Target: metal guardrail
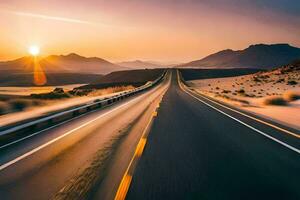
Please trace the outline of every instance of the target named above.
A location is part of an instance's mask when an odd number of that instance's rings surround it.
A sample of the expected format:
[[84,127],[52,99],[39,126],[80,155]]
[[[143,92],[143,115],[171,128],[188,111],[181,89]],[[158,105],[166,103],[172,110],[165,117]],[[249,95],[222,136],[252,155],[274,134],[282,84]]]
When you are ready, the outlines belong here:
[[166,72],[165,70],[162,75],[154,81],[152,83],[141,86],[130,91],[124,92],[114,96],[97,101],[97,100],[90,104],[71,109],[66,111],[61,112],[45,117],[29,122],[9,128],[0,132],[0,144],[4,144],[17,137],[25,137],[30,132],[37,130],[41,130],[44,128],[48,127],[53,124],[53,125],[64,121],[80,115],[105,106],[110,105],[120,100],[131,96],[151,88],[158,84],[165,76]]

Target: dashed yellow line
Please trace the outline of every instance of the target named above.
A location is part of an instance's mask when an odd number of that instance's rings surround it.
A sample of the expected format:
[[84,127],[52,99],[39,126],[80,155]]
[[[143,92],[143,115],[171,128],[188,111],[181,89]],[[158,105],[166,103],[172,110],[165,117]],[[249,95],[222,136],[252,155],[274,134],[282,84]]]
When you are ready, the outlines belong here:
[[137,163],[143,152],[146,144],[147,142],[147,134],[148,129],[154,118],[155,117],[158,115],[157,110],[159,107],[159,103],[161,102],[162,98],[161,96],[161,98],[157,106],[156,106],[155,110],[150,119],[148,123],[143,131],[142,135],[139,141],[134,154],[130,162],[122,179],[114,199],[117,200],[123,200],[125,199],[130,186],[134,170],[137,164]]
[[140,157],[142,154],[147,141],[147,139],[145,138],[141,138],[141,139],[138,144],[135,154],[137,157]]
[[123,178],[121,182],[120,186],[117,192],[115,199],[118,200],[122,200],[126,198],[126,195],[128,191],[132,178],[133,177],[127,174],[123,177]]

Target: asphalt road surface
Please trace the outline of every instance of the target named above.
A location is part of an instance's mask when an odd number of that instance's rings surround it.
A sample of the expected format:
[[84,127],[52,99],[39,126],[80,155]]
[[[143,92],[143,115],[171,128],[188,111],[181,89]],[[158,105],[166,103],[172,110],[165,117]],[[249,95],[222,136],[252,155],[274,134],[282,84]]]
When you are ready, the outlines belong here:
[[[48,129],[32,137],[7,147],[0,147],[0,200],[13,199],[49,199],[53,198],[58,199],[81,199],[81,193],[88,193],[88,195],[82,195],[91,199],[105,196],[109,197],[117,188],[122,175],[123,171],[119,172],[127,167],[142,132],[156,108],[156,105],[169,86],[170,82],[170,73],[165,80],[153,89],[119,102],[109,107],[85,114],[54,128]],[[123,159],[118,163],[120,167],[108,178],[115,181],[103,186],[105,192],[94,191],[94,188],[100,187],[99,183],[105,180],[106,170],[106,166],[120,142],[126,143],[126,147],[121,153]]]
[[[285,199],[300,199],[299,181],[300,177],[300,145],[299,138],[225,108],[208,100],[203,97],[188,93],[179,86],[175,69],[174,69],[160,85],[148,91],[117,103],[113,105],[78,117],[59,126],[51,128],[27,139],[4,148],[0,147],[0,199],[98,199],[109,200],[114,198],[124,174],[134,154],[142,134],[153,115],[159,100],[164,96],[149,133],[144,151],[136,165],[126,198],[131,199]],[[289,130],[298,134],[298,130]]]
[[[227,110],[200,97],[196,99],[185,92],[179,87],[175,73],[173,73],[171,86],[165,95],[152,128],[149,134],[147,143],[143,154],[135,170],[131,184],[126,198],[129,200],[164,199],[247,199],[283,199],[287,200],[300,199],[300,191],[299,187],[300,179],[300,146],[299,139],[264,124]],[[214,106],[213,108],[206,104]]]

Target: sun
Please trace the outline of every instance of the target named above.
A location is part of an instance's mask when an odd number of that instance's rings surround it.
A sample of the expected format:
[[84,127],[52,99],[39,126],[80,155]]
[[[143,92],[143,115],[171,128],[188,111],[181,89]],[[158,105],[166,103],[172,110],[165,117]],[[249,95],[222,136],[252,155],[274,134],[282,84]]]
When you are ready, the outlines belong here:
[[39,46],[35,45],[31,45],[28,49],[28,51],[32,56],[36,56],[39,55],[40,51],[40,50]]

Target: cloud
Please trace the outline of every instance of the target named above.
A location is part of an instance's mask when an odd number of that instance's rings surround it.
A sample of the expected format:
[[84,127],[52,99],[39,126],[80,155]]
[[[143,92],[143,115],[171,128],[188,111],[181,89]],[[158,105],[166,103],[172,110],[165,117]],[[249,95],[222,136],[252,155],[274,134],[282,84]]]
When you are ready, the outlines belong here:
[[9,12],[15,15],[29,17],[42,19],[51,20],[66,22],[70,23],[87,24],[91,25],[95,25],[96,23],[88,21],[78,19],[62,17],[54,16],[45,15],[32,13],[24,12],[14,11]]

